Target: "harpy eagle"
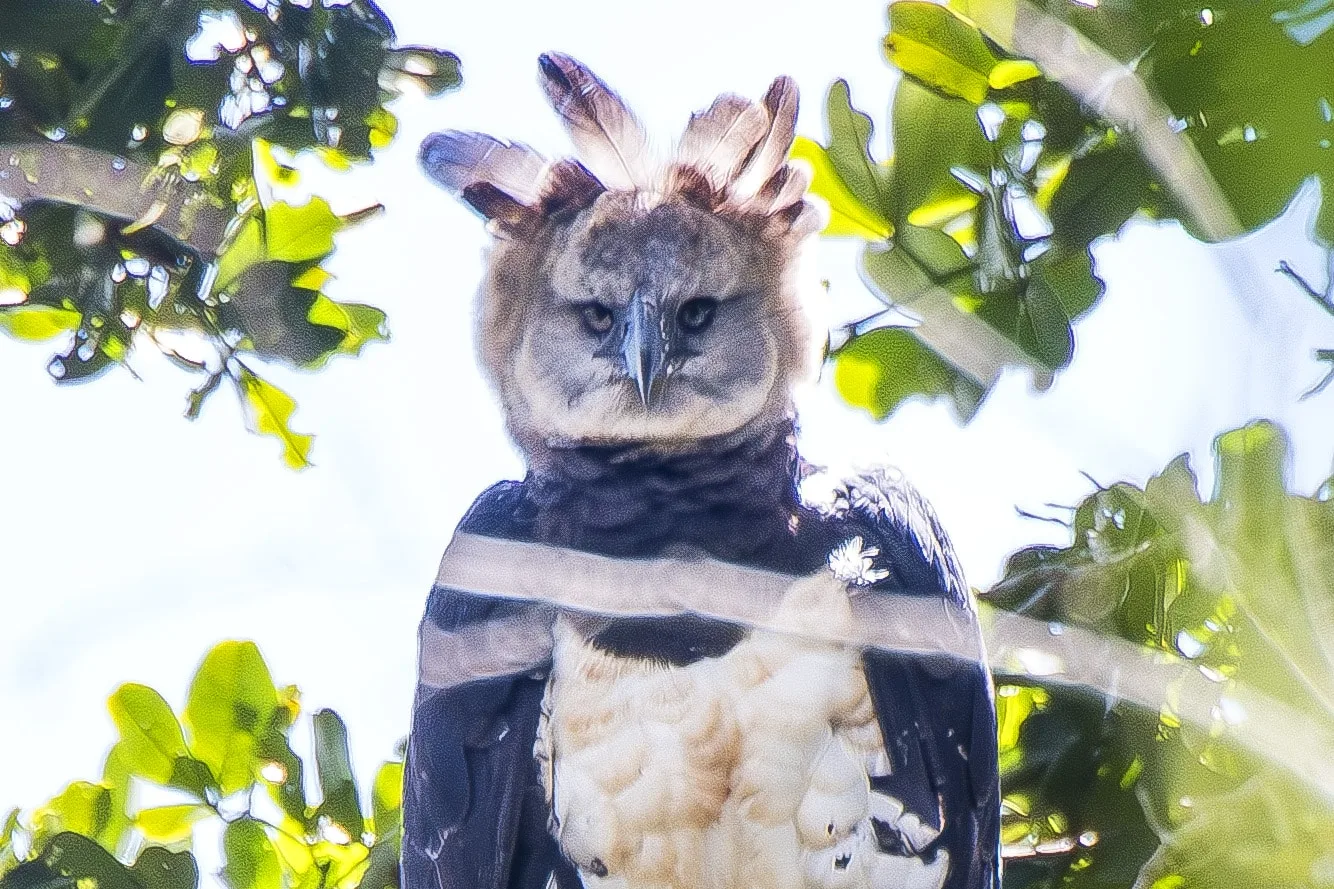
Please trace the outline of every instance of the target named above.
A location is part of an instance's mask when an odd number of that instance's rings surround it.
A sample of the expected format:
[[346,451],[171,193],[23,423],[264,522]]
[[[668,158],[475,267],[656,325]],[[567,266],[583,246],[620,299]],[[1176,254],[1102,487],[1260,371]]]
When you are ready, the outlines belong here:
[[[419,156],[427,174],[486,218],[494,239],[479,299],[479,359],[503,404],[509,432],[527,459],[527,476],[487,488],[466,513],[447,552],[421,627],[420,674],[405,771],[402,870],[404,889],[956,889],[999,886],[999,798],[994,705],[970,595],[946,536],[926,503],[894,471],[872,471],[841,482],[819,503],[801,498],[811,486],[795,447],[792,388],[814,364],[792,274],[798,245],[819,226],[806,169],[788,164],[798,104],[794,81],[779,77],[759,104],[726,94],[691,119],[669,164],[653,163],[641,125],[616,94],[577,60],[553,53],[540,57],[540,82],[571,135],[579,158],[550,162],[527,146],[452,130],[428,137]],[[865,644],[892,638],[902,643],[889,650]]]

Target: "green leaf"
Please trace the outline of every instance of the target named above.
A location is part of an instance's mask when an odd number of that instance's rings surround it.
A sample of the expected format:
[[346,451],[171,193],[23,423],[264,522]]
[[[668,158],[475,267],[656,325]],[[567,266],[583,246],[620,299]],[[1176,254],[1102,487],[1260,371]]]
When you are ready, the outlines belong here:
[[253,642],[222,642],[206,656],[191,684],[183,717],[194,755],[210,768],[224,797],[249,786],[255,781],[258,766],[255,753],[256,740],[278,705],[278,695],[266,664]]
[[1036,64],[1028,60],[1002,60],[993,67],[988,76],[988,83],[992,89],[1003,90],[1032,79],[1041,77],[1042,73]]
[[[1201,694],[1200,686],[1173,682],[1159,711],[1126,711],[1091,734],[1083,751],[1071,752],[1109,803],[1133,788],[1136,808],[1102,812],[1070,781],[1023,771],[1023,764],[1054,750],[1054,736],[1019,736],[1018,755],[1008,755],[1007,794],[1026,796],[1028,809],[1056,808],[1069,820],[1068,837],[1092,830],[1100,840],[1080,854],[1086,861],[1053,861],[1044,872],[1051,885],[1097,886],[1138,884],[1144,886],[1278,885],[1306,886],[1323,861],[1334,859],[1334,815],[1314,787],[1329,788],[1293,764],[1324,761],[1334,725],[1334,652],[1324,628],[1334,625],[1334,504],[1287,491],[1288,440],[1281,427],[1262,421],[1221,435],[1216,442],[1216,487],[1209,502],[1200,500],[1196,477],[1183,455],[1141,488],[1122,483],[1100,488],[1076,509],[1069,548],[1033,548],[1010,559],[1005,579],[986,598],[1057,626],[1077,625],[1139,644],[1199,669],[1215,681],[1203,700],[1180,701],[1174,695]],[[1284,705],[1308,722],[1308,732],[1291,732],[1280,752],[1241,742],[1262,714]],[[1140,803],[1156,834],[1150,843],[1135,839],[1134,819]],[[1178,716],[1202,706],[1216,723],[1201,729]],[[1046,713],[1060,717],[1071,704],[1054,697]],[[1026,878],[1007,868],[1007,880]]]
[[1116,140],[1107,145],[1072,161],[1059,187],[1052,196],[1048,214],[1053,226],[1053,239],[1059,244],[1076,249],[1084,249],[1097,237],[1116,233],[1125,222],[1141,208],[1154,209],[1160,201],[1153,188],[1150,174],[1144,161],[1132,144],[1126,140]]
[[280,202],[275,203],[265,211],[264,218],[266,259],[297,263],[322,258],[333,250],[335,233],[343,227],[344,221],[333,213],[327,201],[319,197],[313,197],[307,204],[296,206]]
[[889,5],[890,29],[883,44],[889,61],[910,77],[945,94],[962,98],[976,105],[985,101],[989,90],[991,73],[1001,61],[991,51],[974,25],[947,7],[920,0],[900,0]]
[[97,838],[112,817],[111,796],[108,787],[83,781],[77,781],[72,783],[63,791],[35,813],[34,821],[37,828],[35,839],[38,843],[65,831],[73,832],[92,839]]
[[311,324],[343,331],[344,337],[337,347],[336,352],[341,354],[358,355],[367,343],[388,340],[387,317],[384,312],[369,305],[336,302],[320,293],[311,305],[307,317]]
[[[970,275],[956,276],[945,281],[937,281],[930,268],[917,259],[915,248],[900,247],[889,250],[867,250],[863,255],[863,267],[869,281],[875,285],[887,302],[903,306],[922,321],[914,330],[914,335],[978,386],[988,389],[1004,368],[1011,365],[1032,367],[1036,364],[1023,348],[974,311],[982,299],[974,291]],[[948,236],[932,229],[922,229],[914,238],[918,247],[929,241],[935,241],[934,255],[937,261],[950,250],[959,251]]]
[[318,814],[326,817],[345,831],[352,840],[359,840],[365,830],[358,792],[351,768],[346,726],[336,712],[324,708],[313,715],[316,767],[323,798]]
[[810,165],[813,174],[810,192],[826,201],[831,215],[822,234],[832,237],[850,236],[875,241],[882,241],[892,235],[893,227],[879,211],[866,205],[851,192],[835,170],[826,150],[817,143],[799,136],[795,141],[791,155],[793,159],[804,161]]
[[295,432],[289,427],[289,421],[296,408],[296,403],[287,393],[243,367],[235,379],[247,409],[248,420],[253,431],[277,437],[284,445],[284,459],[288,466],[294,469],[301,469],[310,465],[309,456],[314,436]]
[[[83,889],[89,880],[96,889],[142,889],[130,871],[109,852],[90,839],[72,832],[66,832],[53,837],[42,849],[38,857],[44,879],[34,880],[30,883],[15,881],[15,885],[10,886],[10,879],[6,879],[6,889],[35,889],[39,886],[56,886],[62,889]],[[18,876],[17,870],[9,874],[11,878]]]
[[886,220],[893,216],[893,186],[889,167],[876,162],[871,155],[870,142],[873,132],[873,125],[869,117],[852,106],[847,81],[837,80],[830,88],[827,100],[826,119],[830,138],[827,156],[839,178],[862,204],[876,211]]
[[834,355],[834,382],[840,394],[848,403],[866,410],[877,420],[883,420],[906,400],[916,396],[951,398],[957,412],[962,420],[970,419],[982,399],[984,390],[941,359],[908,330],[897,328],[883,328],[868,332],[851,340]]
[[372,810],[377,843],[382,842],[386,837],[397,836],[401,826],[401,811],[403,788],[404,764],[400,762],[390,761],[382,764],[375,778],[372,790]]
[[131,871],[144,889],[196,889],[199,882],[198,867],[193,855],[185,851],[175,852],[159,847],[150,846],[142,850]]
[[230,889],[283,889],[282,870],[276,850],[262,826],[251,818],[243,817],[228,824],[223,834],[224,865],[222,871],[223,880]]
[[82,312],[40,304],[20,304],[12,306],[0,306],[0,329],[18,339],[28,341],[42,341],[72,332],[78,328],[82,320]]
[[976,205],[979,197],[959,182],[953,171],[961,167],[987,176],[994,161],[992,145],[987,141],[979,124],[975,107],[965,101],[943,97],[913,82],[904,80],[896,88],[892,113],[895,150],[897,225],[906,223],[925,224],[924,216],[944,221]]
[[218,260],[218,270],[214,288],[222,292],[231,286],[245,269],[267,258],[264,236],[264,226],[258,215],[251,215],[240,224]]
[[143,685],[128,683],[120,687],[109,699],[108,708],[121,736],[120,747],[126,765],[134,774],[161,784],[169,784],[177,759],[189,756],[181,727],[170,707],[156,691]]
[[191,836],[195,824],[212,814],[213,810],[205,806],[196,804],[182,804],[148,808],[139,811],[135,818],[135,825],[149,841],[166,844],[174,844],[187,839]]

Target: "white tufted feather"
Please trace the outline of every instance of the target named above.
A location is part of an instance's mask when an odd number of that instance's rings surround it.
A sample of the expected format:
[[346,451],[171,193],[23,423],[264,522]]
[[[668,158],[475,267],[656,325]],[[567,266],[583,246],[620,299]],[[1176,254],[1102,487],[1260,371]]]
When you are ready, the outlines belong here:
[[[535,752],[552,807],[554,832],[588,889],[728,889],[745,885],[775,889],[888,889],[901,877],[913,886],[936,888],[943,884],[947,861],[897,860],[879,848],[871,821],[873,815],[893,828],[911,819],[898,801],[870,789],[869,773],[885,773],[889,766],[857,650],[796,635],[812,627],[849,626],[852,617],[846,584],[830,572],[795,583],[780,604],[771,630],[753,632],[725,655],[680,667],[610,655],[591,646],[570,618],[559,618],[554,633],[553,665]],[[911,840],[922,838],[917,822]]]

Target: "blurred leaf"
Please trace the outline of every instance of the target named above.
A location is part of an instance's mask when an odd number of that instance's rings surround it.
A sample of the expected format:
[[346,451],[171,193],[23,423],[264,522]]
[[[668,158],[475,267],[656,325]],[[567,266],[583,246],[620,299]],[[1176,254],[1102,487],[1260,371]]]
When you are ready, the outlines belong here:
[[279,202],[268,208],[264,215],[266,258],[295,263],[322,257],[332,251],[334,245],[333,236],[343,226],[342,219],[333,213],[327,201],[315,196],[307,204],[296,206]]
[[360,882],[370,864],[370,850],[359,841],[345,844],[323,840],[314,844],[311,849],[316,864],[325,874],[325,884],[336,889],[354,889]]
[[51,838],[64,832],[72,832],[94,840],[102,833],[112,816],[112,802],[110,792],[105,786],[82,781],[77,781],[70,784],[62,793],[51,800],[34,814],[34,845],[41,845]]
[[35,859],[14,869],[0,883],[3,889],[85,889],[90,885],[100,889],[143,889],[129,870],[107,851],[88,838],[72,832],[65,832],[52,837],[45,845]]
[[36,304],[30,305],[21,304],[13,306],[0,306],[0,328],[10,335],[18,339],[30,341],[43,341],[63,334],[67,334],[77,329],[82,319],[82,314],[77,311],[46,305]]
[[978,122],[976,108],[966,101],[941,96],[905,78],[896,89],[892,109],[898,217],[895,221],[901,225],[912,214],[930,213],[941,204],[971,207],[977,203],[977,195],[962,184],[952,171],[958,168],[986,173],[994,162],[993,152]]
[[[1014,718],[1021,717],[1017,745],[1003,754],[1008,792],[1025,792],[1031,809],[1060,811],[1070,824],[1066,837],[1089,831],[1099,839],[1076,857],[1018,867],[1019,885],[1131,885],[1139,887],[1238,885],[1316,886],[1322,862],[1334,861],[1334,811],[1299,783],[1304,776],[1261,760],[1232,739],[1252,717],[1233,698],[1233,684],[1288,706],[1327,731],[1334,731],[1334,651],[1327,634],[1334,621],[1334,503],[1287,493],[1289,446],[1283,431],[1262,421],[1224,434],[1216,440],[1216,487],[1211,500],[1202,501],[1187,459],[1177,458],[1142,488],[1122,483],[1098,489],[1074,513],[1072,545],[1065,549],[1031,548],[1015,555],[988,599],[1041,620],[1090,628],[1183,659],[1217,683],[1219,697],[1211,730],[1184,723],[1170,692],[1157,715],[1114,705],[1118,720],[1089,736],[1089,716],[1077,716],[1063,696],[1053,699],[1042,718],[1067,720],[1070,738],[1091,737],[1097,742],[1072,760],[1097,768],[1096,782],[1040,777],[1036,768],[1059,748],[1054,735],[1033,734],[1037,714],[1008,713],[1009,701],[1002,692],[1002,744],[1014,733]],[[1131,791],[1162,847],[1146,841],[1124,792]],[[1321,743],[1294,734],[1292,745]]]
[[223,833],[224,864],[222,870],[222,877],[229,889],[283,889],[282,871],[278,856],[263,827],[256,821],[246,816],[229,823]]
[[831,215],[822,234],[830,237],[849,236],[882,241],[892,233],[893,227],[877,210],[862,203],[847,187],[837,173],[826,150],[817,143],[803,137],[797,137],[792,150],[792,158],[804,161],[810,165],[813,173],[811,192],[826,201]]
[[372,808],[377,844],[389,837],[397,837],[401,827],[401,811],[403,788],[404,763],[391,761],[382,764],[375,778],[372,791]]
[[311,324],[342,331],[344,335],[336,348],[336,353],[357,355],[368,342],[389,340],[387,318],[384,312],[371,306],[361,304],[336,302],[320,293],[311,304],[307,317]]
[[452,53],[432,48],[416,46],[390,50],[386,57],[386,68],[397,73],[401,79],[417,83],[428,95],[434,96],[460,85],[461,81],[459,58]]
[[224,797],[248,786],[257,778],[256,740],[278,705],[278,695],[267,667],[253,642],[222,642],[206,656],[191,684],[183,718],[195,756],[210,768]]
[[288,739],[289,732],[300,712],[296,686],[289,686],[280,691],[280,703],[258,741],[257,756],[266,762],[260,773],[272,796],[289,819],[297,825],[300,833],[308,833],[314,826],[306,805],[304,785],[304,764],[292,749]]
[[243,367],[235,378],[246,405],[249,422],[255,431],[276,437],[284,444],[284,461],[293,469],[300,469],[310,465],[309,456],[313,436],[294,432],[288,424],[291,416],[296,407],[295,401],[285,392]]
[[854,338],[834,355],[834,382],[841,396],[851,405],[865,409],[876,419],[884,419],[906,399],[919,395],[929,398],[943,396],[950,397],[960,418],[969,419],[981,400],[983,390],[944,361],[916,338],[910,330],[898,328],[880,328]]
[[174,844],[189,838],[197,822],[213,814],[212,810],[205,806],[196,804],[181,804],[148,808],[139,811],[135,818],[135,825],[148,841],[166,844]]
[[108,700],[108,708],[121,736],[120,749],[126,765],[135,774],[161,784],[170,784],[177,759],[189,757],[181,727],[170,707],[155,690],[142,685],[128,683],[120,687]]
[[827,99],[826,118],[830,137],[827,157],[839,178],[861,203],[877,212],[885,221],[893,214],[891,167],[876,162],[871,153],[870,143],[874,128],[870,118],[852,106],[847,81],[837,80],[830,88]]
[[346,727],[341,718],[332,710],[325,709],[316,713],[313,718],[315,745],[314,749],[317,773],[324,798],[317,813],[327,818],[346,832],[351,839],[358,840],[365,831],[358,793],[351,769]]
[[187,852],[172,852],[164,848],[151,846],[143,849],[131,870],[138,881],[145,889],[196,889],[199,882],[198,868],[193,856]]
[[975,27],[947,7],[917,0],[900,0],[890,5],[890,30],[885,39],[885,50],[890,62],[908,75],[948,95],[960,97],[979,105],[987,97],[991,72],[1001,62],[991,51]]

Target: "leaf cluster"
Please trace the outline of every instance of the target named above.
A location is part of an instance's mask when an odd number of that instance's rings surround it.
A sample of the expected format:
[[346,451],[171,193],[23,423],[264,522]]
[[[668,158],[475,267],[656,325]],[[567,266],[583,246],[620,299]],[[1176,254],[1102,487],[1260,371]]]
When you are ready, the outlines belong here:
[[[1334,789],[1323,770],[1334,729],[1334,649],[1326,632],[1334,622],[1334,501],[1286,493],[1284,478],[1289,445],[1277,426],[1258,423],[1219,436],[1213,498],[1202,501],[1186,457],[1176,459],[1142,488],[1122,483],[1099,489],[1075,509],[1070,547],[1031,547],[1010,557],[1004,578],[985,598],[992,604],[1048,623],[1056,635],[1077,628],[1131,643],[1129,660],[1097,696],[1050,683],[1016,662],[1013,676],[1001,677],[998,698],[1008,886],[1094,886],[1177,887],[1237,885],[1320,886],[1334,853]],[[1131,703],[1137,661],[1176,669],[1160,690],[1157,711]],[[1092,647],[1080,656],[1098,658]]]
[[[115,889],[196,889],[200,878],[193,850],[194,832],[212,823],[221,825],[222,879],[230,889],[384,889],[398,886],[402,757],[382,765],[371,787],[369,808],[363,801],[350,764],[346,727],[336,712],[326,709],[313,714],[315,782],[289,742],[301,711],[295,686],[276,687],[257,647],[250,642],[223,642],[207,654],[191,683],[185,708],[177,715],[157,691],[139,684],[123,684],[107,702],[119,734],[99,782],[77,781],[26,818],[12,810],[0,833],[0,887],[7,889],[80,889],[92,884]],[[318,789],[317,801],[307,795],[311,783]]]
[[189,398],[186,416],[197,416],[206,398],[228,380],[240,396],[254,429],[279,436],[289,465],[306,465],[311,438],[289,430],[292,399],[260,376],[248,356],[312,369],[388,336],[383,312],[368,305],[335,302],[323,292],[335,234],[370,211],[339,217],[320,196],[296,206],[278,197],[297,184],[297,154],[338,170],[366,161],[398,131],[388,104],[408,84],[434,94],[459,84],[458,60],[447,52],[423,47],[395,48],[393,28],[374,2],[198,2],[182,0],[88,3],[69,0],[0,0],[0,167],[6,168],[0,200],[0,329],[19,339],[62,342],[47,368],[59,383],[87,381],[129,361],[136,345],[151,344],[200,380]]
[[[862,278],[888,309],[836,333],[829,343],[837,388],[848,401],[883,419],[909,397],[948,398],[961,418],[969,419],[1005,367],[1026,367],[1042,387],[1074,357],[1073,323],[1098,302],[1104,289],[1091,264],[1090,244],[1115,232],[1135,213],[1182,220],[1197,237],[1243,230],[1199,218],[1191,195],[1150,161],[1168,151],[1202,161],[1203,177],[1225,197],[1224,211],[1247,231],[1274,219],[1311,175],[1334,187],[1334,114],[1334,38],[1325,4],[1227,3],[1205,8],[1177,3],[1030,4],[1027,0],[955,0],[947,4],[900,0],[890,5],[885,57],[905,75],[896,91],[888,128],[893,134],[888,160],[877,159],[871,118],[854,108],[846,82],[834,83],[826,101],[827,145],[800,139],[793,153],[813,166],[813,191],[830,205],[826,236],[862,238]],[[1168,147],[1149,151],[1133,120],[1118,108],[1117,78],[1142,84]],[[1088,56],[1112,64],[1104,96],[1075,91],[1064,70]],[[1070,28],[1068,45],[1024,55],[1049,22]],[[1334,211],[1327,200],[1316,233],[1334,241]]]

